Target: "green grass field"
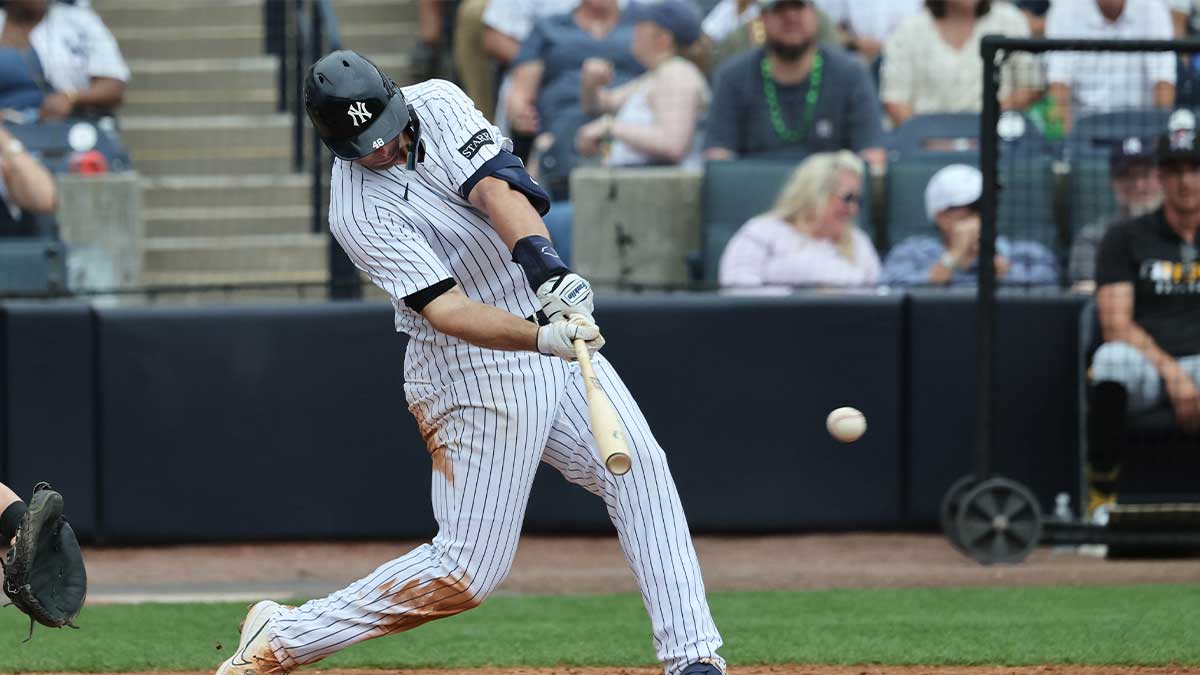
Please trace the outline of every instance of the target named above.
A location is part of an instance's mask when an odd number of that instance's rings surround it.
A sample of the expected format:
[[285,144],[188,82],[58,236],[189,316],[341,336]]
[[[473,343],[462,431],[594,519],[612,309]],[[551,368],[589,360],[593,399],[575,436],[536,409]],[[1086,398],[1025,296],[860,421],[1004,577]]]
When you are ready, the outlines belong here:
[[[1139,665],[1200,664],[1200,584],[1108,587],[1050,587],[792,592],[714,593],[710,602],[727,644],[723,653],[732,664],[803,663],[852,664],[992,664],[1019,665],[1069,663]],[[359,645],[324,663],[325,667],[463,667],[487,665],[653,665],[647,618],[638,595],[622,594],[593,596],[505,596],[493,598],[476,610],[399,635]],[[32,642],[21,645],[28,625],[12,607],[0,613],[0,672],[39,671],[121,672],[144,670],[204,670],[216,666],[236,643],[235,627],[244,614],[245,604],[152,605],[91,607],[80,617],[81,631],[38,629]]]

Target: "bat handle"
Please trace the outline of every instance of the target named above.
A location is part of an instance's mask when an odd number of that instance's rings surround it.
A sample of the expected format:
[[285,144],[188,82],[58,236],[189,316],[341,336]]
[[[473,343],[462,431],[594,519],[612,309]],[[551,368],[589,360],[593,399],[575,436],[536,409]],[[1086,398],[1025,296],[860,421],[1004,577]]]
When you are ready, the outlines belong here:
[[593,387],[594,373],[588,349],[584,340],[580,339],[574,339],[573,344],[578,362],[580,366],[585,383],[586,388],[589,392]]

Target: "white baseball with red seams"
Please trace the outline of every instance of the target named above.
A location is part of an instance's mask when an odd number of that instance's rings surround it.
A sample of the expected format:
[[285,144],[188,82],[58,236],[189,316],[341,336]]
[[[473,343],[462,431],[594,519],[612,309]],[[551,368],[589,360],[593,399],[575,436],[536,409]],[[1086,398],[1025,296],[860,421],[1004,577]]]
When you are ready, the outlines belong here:
[[862,412],[852,407],[839,407],[829,413],[826,421],[827,429],[834,438],[844,443],[855,442],[866,432],[866,419]]

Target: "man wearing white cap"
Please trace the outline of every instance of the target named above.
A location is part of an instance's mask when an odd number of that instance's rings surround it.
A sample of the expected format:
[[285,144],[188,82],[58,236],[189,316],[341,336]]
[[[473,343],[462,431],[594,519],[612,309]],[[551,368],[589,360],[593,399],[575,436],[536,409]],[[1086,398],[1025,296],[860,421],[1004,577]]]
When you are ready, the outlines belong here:
[[[956,164],[942,168],[930,179],[925,192],[926,215],[937,227],[938,235],[913,235],[893,248],[885,260],[882,281],[890,285],[934,285],[941,286],[971,284],[977,280],[980,236],[980,219],[978,203],[982,193],[982,176],[979,170],[968,165]],[[1053,254],[1039,243],[1026,241],[1011,241],[997,236],[995,264],[997,278],[1004,283],[1022,285],[1052,284],[1058,281],[1058,270]]]

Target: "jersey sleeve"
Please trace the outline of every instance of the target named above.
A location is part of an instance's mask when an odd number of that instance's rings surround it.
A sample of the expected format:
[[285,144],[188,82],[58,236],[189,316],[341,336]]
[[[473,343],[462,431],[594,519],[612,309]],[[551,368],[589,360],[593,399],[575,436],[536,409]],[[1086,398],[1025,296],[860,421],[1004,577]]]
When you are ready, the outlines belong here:
[[484,117],[471,100],[458,86],[446,81],[434,80],[410,103],[417,107],[427,157],[432,152],[434,161],[441,170],[435,176],[444,173],[445,187],[456,193],[461,193],[463,187],[491,160],[504,151],[512,152],[512,142]]
[[1133,256],[1128,234],[1130,229],[1124,225],[1118,225],[1108,229],[1101,241],[1096,259],[1095,269],[1096,283],[1100,286],[1114,283],[1135,282],[1137,278],[1138,266]]
[[390,294],[394,300],[403,300],[453,277],[443,262],[433,251],[425,238],[385,195],[386,188],[372,185],[365,169],[340,161],[335,163],[329,210],[330,229],[355,266],[369,277],[373,283]]
[[89,9],[78,8],[77,19],[80,29],[86,36],[85,48],[87,52],[87,76],[92,77],[105,77],[127,82],[130,78],[130,70],[121,53],[117,41],[98,15]]

